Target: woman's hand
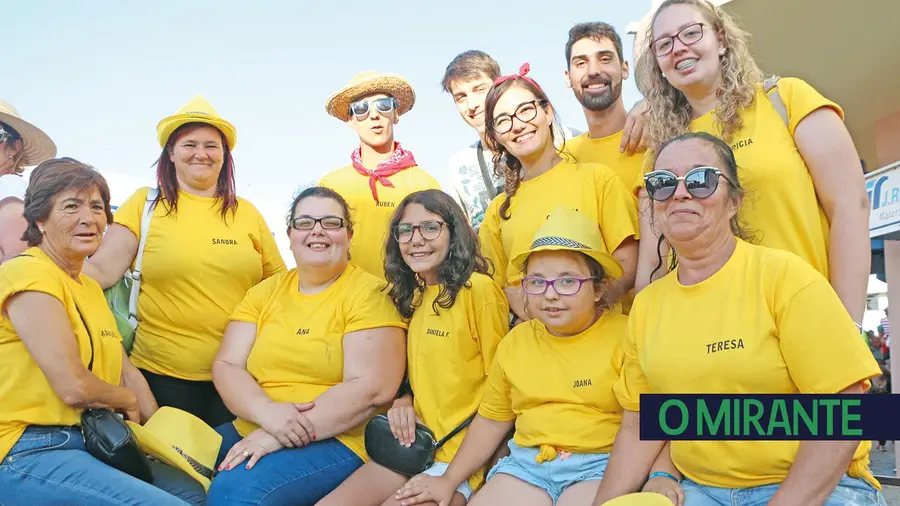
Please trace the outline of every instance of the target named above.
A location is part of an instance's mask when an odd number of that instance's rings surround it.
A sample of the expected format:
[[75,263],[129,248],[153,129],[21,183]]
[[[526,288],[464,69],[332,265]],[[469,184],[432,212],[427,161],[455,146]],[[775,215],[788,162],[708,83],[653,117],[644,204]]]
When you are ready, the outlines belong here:
[[642,489],[643,492],[650,492],[660,494],[666,496],[676,506],[683,506],[684,502],[684,491],[678,482],[669,478],[660,476],[649,479]]
[[131,398],[122,409],[127,420],[131,421],[138,424],[142,423],[140,408],[137,396],[130,389],[124,389],[129,393]]
[[645,100],[641,100],[631,108],[627,116],[626,122],[622,132],[622,138],[619,151],[632,156],[635,152],[642,152],[646,150],[647,146],[647,142],[644,136],[644,130],[645,124],[644,113],[648,110],[648,105]]
[[439,506],[449,506],[456,490],[457,486],[454,485],[444,477],[435,477],[428,475],[420,474],[410,479],[398,492],[395,497],[401,506],[409,506],[431,502],[435,503]]
[[234,445],[223,460],[219,467],[219,471],[227,471],[232,469],[247,459],[250,459],[245,468],[249,470],[265,455],[275,452],[285,447],[273,436],[262,429],[258,429]]
[[402,446],[410,447],[415,440],[415,431],[417,419],[412,400],[409,394],[395,400],[391,408],[387,411],[387,416],[392,433]]
[[257,416],[257,422],[266,432],[275,437],[282,446],[287,448],[302,447],[307,445],[316,438],[315,429],[312,424],[302,413],[313,408],[314,403],[280,403],[272,401],[263,406]]

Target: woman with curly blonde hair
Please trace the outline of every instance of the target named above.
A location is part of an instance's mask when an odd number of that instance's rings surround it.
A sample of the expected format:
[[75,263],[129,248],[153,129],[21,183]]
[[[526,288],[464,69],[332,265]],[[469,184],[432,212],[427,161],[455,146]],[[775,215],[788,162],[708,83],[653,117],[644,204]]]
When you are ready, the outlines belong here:
[[[796,253],[827,278],[858,325],[862,318],[870,263],[867,217],[869,208],[859,156],[844,123],[842,109],[799,78],[766,79],[749,52],[749,34],[739,28],[726,12],[705,0],[667,0],[659,7],[648,28],[648,46],[638,63],[639,83],[648,104],[646,131],[649,149],[654,152],[665,141],[689,131],[703,131],[720,137],[732,147],[750,198],[741,209],[740,219],[759,244]],[[637,291],[667,272],[668,244],[655,225],[642,177],[637,183],[641,202],[641,244],[636,287]],[[660,182],[677,187],[678,179],[663,171]],[[670,198],[691,198],[688,192],[662,192]]]

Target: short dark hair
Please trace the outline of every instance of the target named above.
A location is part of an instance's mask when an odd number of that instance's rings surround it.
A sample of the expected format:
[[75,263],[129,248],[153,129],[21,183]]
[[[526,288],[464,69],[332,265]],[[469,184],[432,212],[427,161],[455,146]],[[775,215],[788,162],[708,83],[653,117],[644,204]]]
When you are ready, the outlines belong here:
[[620,62],[624,61],[622,41],[615,28],[608,24],[603,22],[587,22],[577,24],[569,30],[569,37],[565,47],[565,51],[567,68],[570,66],[572,49],[575,43],[583,39],[588,38],[599,42],[605,39],[613,42]]
[[322,186],[312,186],[301,191],[295,195],[286,217],[287,233],[290,233],[297,205],[305,199],[314,197],[325,198],[333,200],[339,204],[342,210],[342,217],[345,222],[345,227],[350,234],[353,230],[353,225],[349,206],[345,199],[337,192],[329,188]]
[[484,75],[492,81],[496,80],[501,74],[500,66],[493,58],[483,51],[477,50],[468,50],[457,55],[446,68],[441,84],[444,92],[451,93],[450,86],[454,81],[468,81],[476,79]]
[[72,190],[85,191],[96,188],[101,195],[108,225],[114,221],[110,205],[110,190],[104,177],[93,167],[71,158],[65,157],[42,162],[35,168],[30,177],[24,203],[24,216],[27,222],[27,228],[21,239],[31,247],[41,244],[43,237],[36,222],[48,219],[53,208],[54,200],[60,192]]

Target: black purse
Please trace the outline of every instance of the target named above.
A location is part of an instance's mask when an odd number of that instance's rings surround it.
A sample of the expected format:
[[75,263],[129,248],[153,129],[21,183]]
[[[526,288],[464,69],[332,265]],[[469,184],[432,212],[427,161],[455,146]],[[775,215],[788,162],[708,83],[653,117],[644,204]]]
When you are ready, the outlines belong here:
[[371,459],[377,463],[395,472],[408,476],[413,476],[423,472],[433,464],[436,451],[469,425],[474,420],[474,415],[466,420],[443,438],[436,442],[434,432],[426,426],[417,422],[415,432],[415,440],[409,448],[401,445],[391,432],[389,421],[385,414],[375,416],[367,425],[365,431],[365,443],[366,451]]
[[[106,408],[84,410],[81,417],[81,428],[86,449],[93,457],[110,466],[148,483],[153,483],[153,478],[149,462],[132,431],[121,416]],[[92,336],[84,318],[78,310],[89,339],[91,347],[91,357],[88,366],[88,370],[92,371],[94,359],[94,348]]]

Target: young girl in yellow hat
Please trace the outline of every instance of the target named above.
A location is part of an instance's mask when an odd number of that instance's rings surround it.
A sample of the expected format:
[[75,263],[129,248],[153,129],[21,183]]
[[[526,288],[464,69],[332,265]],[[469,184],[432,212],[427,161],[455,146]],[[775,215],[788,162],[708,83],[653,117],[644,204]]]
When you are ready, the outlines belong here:
[[510,504],[537,506],[589,504],[595,495],[623,415],[612,389],[623,365],[622,343],[627,319],[620,311],[607,309],[603,296],[612,279],[622,276],[622,265],[612,256],[602,250],[602,238],[597,223],[581,213],[564,208],[553,212],[536,234],[529,248],[513,258],[512,265],[525,276],[520,283],[526,295],[525,308],[531,319],[515,327],[500,343],[489,374],[481,406],[460,448],[445,474],[438,478],[418,475],[396,495],[401,506],[431,501],[445,506],[456,487],[485,463],[514,425],[516,432],[509,444],[510,455],[500,460],[488,475],[486,485],[472,498],[471,505]]

